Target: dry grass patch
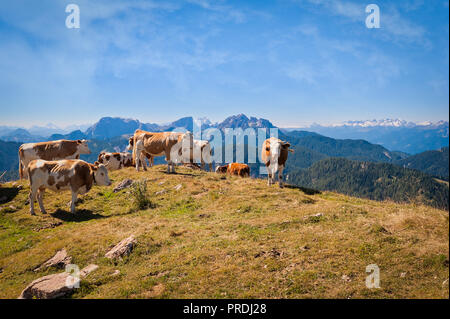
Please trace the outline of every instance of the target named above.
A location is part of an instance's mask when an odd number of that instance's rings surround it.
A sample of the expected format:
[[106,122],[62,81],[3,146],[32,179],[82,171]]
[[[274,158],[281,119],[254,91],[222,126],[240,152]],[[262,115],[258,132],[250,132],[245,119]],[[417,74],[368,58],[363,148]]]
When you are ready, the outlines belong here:
[[[409,298],[448,298],[448,284],[443,284],[448,278],[448,212],[423,206],[370,201],[329,192],[314,194],[293,188],[268,187],[264,180],[229,177],[180,167],[177,174],[167,174],[164,166],[156,166],[143,173],[130,168],[110,173],[114,184],[109,187],[95,187],[77,203],[77,215],[69,214],[70,193],[45,193],[44,202],[50,215],[30,216],[26,202],[29,189],[26,181],[19,182],[23,187],[14,198],[0,209],[0,297],[15,298],[27,284],[36,278],[57,271],[52,269],[37,273],[32,270],[64,247],[75,263],[82,267],[90,263],[98,264],[100,268],[88,276],[72,297],[77,298]],[[131,255],[114,263],[103,256],[109,248],[133,233],[139,243]],[[153,205],[134,206],[132,189],[128,188],[116,193],[111,190],[125,178],[147,180],[146,189],[140,189],[140,195]],[[376,263],[381,270],[381,289],[365,288],[365,266]]]

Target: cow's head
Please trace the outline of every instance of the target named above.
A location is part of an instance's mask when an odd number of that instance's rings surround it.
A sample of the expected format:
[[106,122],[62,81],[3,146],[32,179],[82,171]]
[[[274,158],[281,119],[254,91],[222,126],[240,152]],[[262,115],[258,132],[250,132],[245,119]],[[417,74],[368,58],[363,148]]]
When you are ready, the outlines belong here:
[[285,141],[281,142],[281,147],[282,149],[293,153],[294,152],[293,150],[289,148],[291,146],[289,142],[283,142]]
[[126,148],[126,150],[132,150],[133,148],[134,142],[134,138],[133,136],[129,138],[129,142]]
[[98,156],[97,162],[100,163],[104,163],[104,158],[105,152],[101,152]]
[[274,172],[278,171],[278,160],[280,156],[283,143],[282,141],[276,138],[272,137],[265,144],[265,150],[267,158],[270,163],[269,168]]
[[224,165],[222,166],[217,166],[215,172],[218,173],[226,173],[227,171],[228,165]]
[[111,182],[109,178],[107,169],[105,165],[101,164],[97,165],[94,165],[94,171],[95,181],[97,185],[104,186],[110,186],[111,184]]
[[87,140],[86,140],[82,139],[84,140],[77,140],[77,145],[78,153],[81,154],[91,154],[91,152],[87,144]]

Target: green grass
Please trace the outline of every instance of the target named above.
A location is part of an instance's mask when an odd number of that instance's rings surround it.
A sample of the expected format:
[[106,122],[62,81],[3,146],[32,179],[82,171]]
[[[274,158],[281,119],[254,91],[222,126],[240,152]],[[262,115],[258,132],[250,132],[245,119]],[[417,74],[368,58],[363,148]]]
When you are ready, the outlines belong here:
[[[315,194],[295,188],[268,187],[265,180],[236,178],[178,167],[178,174],[166,174],[164,166],[156,166],[143,173],[129,168],[110,173],[113,185],[109,187],[95,187],[78,202],[76,215],[72,215],[67,204],[70,200],[70,192],[56,194],[48,191],[44,196],[44,204],[49,214],[41,215],[36,204],[36,216],[30,216],[26,201],[29,189],[27,180],[18,182],[23,187],[13,199],[0,206],[0,298],[16,298],[29,282],[37,278],[58,271],[54,269],[37,272],[32,271],[64,247],[80,268],[93,262],[100,267],[84,279],[71,298],[449,298],[448,277],[449,223],[448,212],[420,205],[370,201],[329,192]],[[137,238],[138,244],[129,257],[115,263],[103,257],[111,246],[131,235]],[[373,263],[380,267],[381,289],[365,288],[366,266]],[[113,188],[125,178],[147,180],[145,188],[141,183],[137,195],[131,187],[114,194]],[[12,183],[2,185],[11,189]]]

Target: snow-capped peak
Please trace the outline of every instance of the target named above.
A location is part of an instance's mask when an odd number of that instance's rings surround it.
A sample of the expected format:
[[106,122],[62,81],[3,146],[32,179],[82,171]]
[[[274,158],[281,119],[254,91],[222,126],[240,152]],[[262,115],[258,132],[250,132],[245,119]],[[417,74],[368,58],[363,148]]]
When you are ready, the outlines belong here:
[[415,123],[413,122],[400,119],[392,119],[386,118],[388,119],[375,120],[377,119],[369,120],[356,120],[346,121],[341,123],[331,124],[330,127],[405,127],[426,126],[440,126],[449,123],[443,120],[435,122],[428,121],[419,123]]

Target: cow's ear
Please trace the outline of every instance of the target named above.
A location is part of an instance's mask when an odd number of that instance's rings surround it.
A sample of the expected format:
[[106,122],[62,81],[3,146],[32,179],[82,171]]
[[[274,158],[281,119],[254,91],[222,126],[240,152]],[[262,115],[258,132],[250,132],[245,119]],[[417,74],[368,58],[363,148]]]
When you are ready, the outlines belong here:
[[77,140],[77,143],[80,144],[83,142],[81,140]]
[[97,161],[95,161],[94,164],[94,166],[99,166],[100,163]]
[[285,142],[283,145],[283,147],[288,148],[290,147],[290,143],[289,142]]

